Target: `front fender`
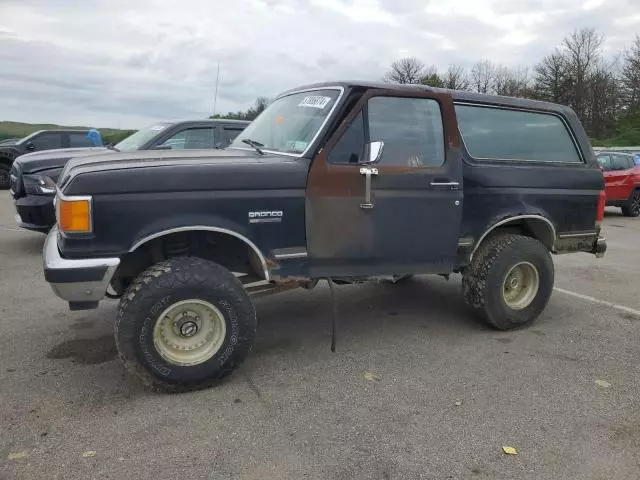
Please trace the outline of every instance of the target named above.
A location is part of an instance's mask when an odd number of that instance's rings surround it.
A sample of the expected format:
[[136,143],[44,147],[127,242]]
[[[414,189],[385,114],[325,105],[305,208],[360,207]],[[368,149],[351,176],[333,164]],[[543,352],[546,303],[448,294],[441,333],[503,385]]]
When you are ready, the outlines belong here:
[[[247,228],[239,223],[219,215],[211,214],[180,214],[161,218],[141,227],[134,235],[129,250],[130,252],[134,251],[142,245],[155,238],[179,231],[217,231],[231,234],[239,238],[244,239],[252,244],[256,244],[255,240]],[[257,246],[255,248],[259,250]]]

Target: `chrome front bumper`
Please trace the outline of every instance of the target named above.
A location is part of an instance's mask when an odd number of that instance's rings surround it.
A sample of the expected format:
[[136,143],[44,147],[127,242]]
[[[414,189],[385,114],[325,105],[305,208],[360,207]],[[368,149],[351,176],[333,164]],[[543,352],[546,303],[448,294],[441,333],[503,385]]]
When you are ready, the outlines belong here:
[[58,229],[54,226],[47,236],[43,250],[43,266],[45,278],[57,296],[68,302],[71,309],[75,310],[96,308],[99,301],[103,298],[111,280],[120,262],[120,258],[103,258],[69,259],[64,258],[60,255],[57,244]]

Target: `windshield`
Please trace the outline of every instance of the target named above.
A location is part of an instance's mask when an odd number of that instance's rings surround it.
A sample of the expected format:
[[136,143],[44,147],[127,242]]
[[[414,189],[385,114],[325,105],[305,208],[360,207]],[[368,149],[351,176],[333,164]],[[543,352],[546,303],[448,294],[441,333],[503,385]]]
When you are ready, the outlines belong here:
[[340,94],[340,89],[324,89],[291,94],[277,99],[266,108],[243,132],[239,134],[230,146],[232,148],[250,149],[243,140],[251,140],[264,151],[268,151],[301,155],[315,138],[324,122],[331,112]]
[[158,135],[172,124],[162,123],[160,124],[155,124],[139,130],[115,145],[116,149],[122,152],[126,152],[138,150],[145,144],[153,138]]

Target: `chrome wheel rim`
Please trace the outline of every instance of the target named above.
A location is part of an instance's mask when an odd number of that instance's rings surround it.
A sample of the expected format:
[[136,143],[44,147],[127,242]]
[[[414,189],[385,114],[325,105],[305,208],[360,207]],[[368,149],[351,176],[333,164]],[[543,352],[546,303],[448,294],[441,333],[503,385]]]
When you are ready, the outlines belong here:
[[160,314],[154,326],[153,339],[156,350],[163,359],[172,364],[182,366],[191,366],[201,364],[212,358],[220,350],[226,335],[226,323],[223,315],[217,307],[210,303],[199,299],[190,299],[178,302],[170,306]]
[[522,310],[530,305],[538,293],[540,282],[539,273],[536,267],[529,262],[520,262],[513,266],[507,273],[504,278],[502,291],[504,303],[513,310]]

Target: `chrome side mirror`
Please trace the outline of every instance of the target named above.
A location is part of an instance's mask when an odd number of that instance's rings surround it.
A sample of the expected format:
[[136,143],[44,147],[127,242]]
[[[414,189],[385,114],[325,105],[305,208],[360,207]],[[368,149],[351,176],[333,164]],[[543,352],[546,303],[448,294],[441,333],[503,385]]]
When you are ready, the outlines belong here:
[[366,151],[364,161],[361,163],[368,164],[372,164],[376,163],[381,159],[383,151],[384,143],[383,141],[375,141],[369,143],[366,147]]

